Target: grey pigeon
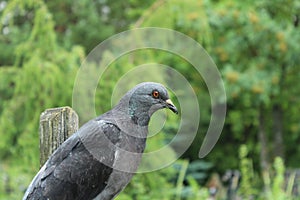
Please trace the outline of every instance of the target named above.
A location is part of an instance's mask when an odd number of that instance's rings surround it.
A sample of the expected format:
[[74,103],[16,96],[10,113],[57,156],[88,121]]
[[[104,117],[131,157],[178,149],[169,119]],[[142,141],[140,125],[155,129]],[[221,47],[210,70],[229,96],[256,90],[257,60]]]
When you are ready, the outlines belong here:
[[166,88],[161,84],[150,82],[146,82],[137,85],[123,96],[117,105],[111,110],[91,120],[85,124],[75,133],[69,138],[54,152],[35,177],[29,186],[22,200],[89,200],[93,199],[104,200],[110,200],[115,198],[125,187],[131,179],[138,167],[143,152],[145,147],[148,130],[148,125],[151,115],[156,111],[163,108],[168,108],[177,114],[178,112],[176,108],[170,99]]

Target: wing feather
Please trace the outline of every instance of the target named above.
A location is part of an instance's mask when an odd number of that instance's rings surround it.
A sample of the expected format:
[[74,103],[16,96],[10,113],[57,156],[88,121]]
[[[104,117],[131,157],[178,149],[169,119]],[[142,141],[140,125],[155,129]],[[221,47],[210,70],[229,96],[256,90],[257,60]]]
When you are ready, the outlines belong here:
[[[47,199],[79,199],[83,199],[85,200],[92,199],[100,193],[105,187],[113,169],[108,166],[112,166],[115,158],[114,145],[120,141],[120,129],[112,123],[102,120],[91,120],[80,128],[77,132],[64,142],[52,155],[33,180],[28,189],[23,199],[40,199],[38,200]],[[106,165],[99,161],[98,156],[93,155],[93,151],[97,151],[105,161],[112,165]],[[108,147],[108,141],[109,139],[110,146]]]

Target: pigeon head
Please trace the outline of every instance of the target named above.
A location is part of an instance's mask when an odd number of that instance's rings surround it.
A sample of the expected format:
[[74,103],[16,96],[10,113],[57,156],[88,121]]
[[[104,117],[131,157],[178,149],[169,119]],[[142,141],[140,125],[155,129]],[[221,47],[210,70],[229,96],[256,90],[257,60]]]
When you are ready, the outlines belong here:
[[174,113],[178,114],[177,109],[170,99],[166,88],[162,84],[151,82],[146,82],[139,84],[125,94],[120,103],[122,104],[127,103],[129,110],[129,114],[131,118],[136,124],[143,125],[148,125],[148,123],[152,114],[159,109],[168,108],[174,112]]

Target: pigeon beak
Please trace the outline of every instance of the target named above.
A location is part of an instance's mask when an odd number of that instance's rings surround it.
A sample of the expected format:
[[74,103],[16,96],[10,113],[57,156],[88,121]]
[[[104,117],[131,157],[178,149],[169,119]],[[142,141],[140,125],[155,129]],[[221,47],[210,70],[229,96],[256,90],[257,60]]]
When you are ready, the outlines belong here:
[[174,112],[174,113],[178,114],[178,110],[177,109],[173,103],[170,99],[168,99],[164,102],[166,102],[168,108]]

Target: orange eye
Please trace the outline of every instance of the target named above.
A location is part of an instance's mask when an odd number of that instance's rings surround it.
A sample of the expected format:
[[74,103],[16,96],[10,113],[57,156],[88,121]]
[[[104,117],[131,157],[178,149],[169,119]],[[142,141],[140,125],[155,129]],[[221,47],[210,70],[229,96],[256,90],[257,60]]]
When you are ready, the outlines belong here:
[[159,96],[159,92],[155,90],[155,91],[152,92],[152,96],[155,98],[158,98]]

